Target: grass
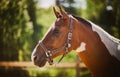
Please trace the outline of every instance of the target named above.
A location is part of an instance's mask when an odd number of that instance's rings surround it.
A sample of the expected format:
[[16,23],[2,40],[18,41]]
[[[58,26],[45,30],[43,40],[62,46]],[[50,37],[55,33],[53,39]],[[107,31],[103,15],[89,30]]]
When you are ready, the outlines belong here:
[[77,68],[76,70],[76,67],[68,67],[58,68],[54,66],[55,67],[45,67],[41,68],[37,67],[21,67],[23,68],[17,67],[0,67],[0,77],[10,77],[8,76],[17,77],[76,77],[76,75],[80,75],[77,77],[81,76],[79,77],[91,77],[91,75],[87,69],[88,68]]
[[[27,69],[29,73],[30,76],[35,77],[76,77],[76,69],[74,68],[45,68],[39,69],[41,68],[36,68],[36,70],[34,69],[29,70],[31,69]],[[79,75],[82,77],[91,77],[90,73],[89,72],[85,67],[84,69],[80,69],[80,71]]]
[[[74,77],[75,73],[74,69],[63,69],[49,68],[44,68],[40,69],[36,69],[38,70],[32,69],[34,70],[29,70],[29,75],[33,77],[65,77],[63,76],[70,77]],[[71,73],[70,74],[70,72],[71,72]]]

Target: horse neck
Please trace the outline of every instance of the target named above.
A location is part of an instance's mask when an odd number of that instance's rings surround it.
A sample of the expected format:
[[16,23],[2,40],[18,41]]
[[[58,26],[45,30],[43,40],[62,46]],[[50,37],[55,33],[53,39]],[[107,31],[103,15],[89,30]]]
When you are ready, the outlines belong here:
[[[73,39],[72,42],[73,40],[72,45],[74,50],[76,50],[79,46],[80,48],[80,46],[83,41],[86,45],[84,51],[82,51],[78,52],[78,54],[79,56],[86,65],[91,72],[96,76],[99,77],[100,74],[101,76],[102,77],[108,77],[106,76],[112,77],[109,75],[113,75],[117,73],[117,74],[120,73],[119,71],[120,67],[120,63],[115,57],[111,56],[109,52],[106,47],[101,40],[99,35],[95,32],[91,30],[93,29],[88,26],[86,26],[86,24],[78,22],[76,22],[74,21]],[[113,71],[114,69],[114,72],[110,74],[109,73]]]
[[81,22],[80,22],[76,20],[75,22],[74,20],[74,24],[73,28],[74,26],[73,33],[73,39],[72,37],[73,41],[72,39],[73,43],[72,41],[74,47],[73,48],[75,51],[76,49],[76,48],[80,46],[81,42],[83,42],[87,44],[94,44],[96,43],[92,43],[91,39],[92,40],[97,41],[96,37],[99,37],[96,35],[94,35],[94,31],[93,33],[90,27],[91,26],[87,26]]

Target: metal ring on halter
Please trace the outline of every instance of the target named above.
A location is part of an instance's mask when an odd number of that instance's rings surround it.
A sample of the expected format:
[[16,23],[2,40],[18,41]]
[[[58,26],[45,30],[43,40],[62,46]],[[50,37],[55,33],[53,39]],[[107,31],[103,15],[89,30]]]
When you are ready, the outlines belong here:
[[71,17],[72,16],[69,16],[70,20],[69,33],[68,31],[67,41],[62,47],[52,50],[48,50],[46,46],[45,46],[41,40],[39,43],[39,44],[43,49],[46,55],[47,61],[48,61],[50,65],[54,64],[52,58],[51,58],[53,54],[59,51],[65,50],[65,52],[58,62],[59,63],[64,57],[68,52],[68,50],[71,46],[72,33],[73,27],[72,28],[73,21]]

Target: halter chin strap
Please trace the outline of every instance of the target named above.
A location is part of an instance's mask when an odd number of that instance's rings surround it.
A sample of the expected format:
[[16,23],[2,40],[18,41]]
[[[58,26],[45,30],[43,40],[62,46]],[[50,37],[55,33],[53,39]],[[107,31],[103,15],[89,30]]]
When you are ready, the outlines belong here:
[[65,52],[58,62],[59,63],[64,57],[64,55],[65,57],[68,52],[68,50],[71,46],[72,33],[73,27],[72,28],[73,21],[71,17],[72,16],[69,16],[70,20],[69,29],[67,40],[66,42],[62,47],[52,50],[47,49],[45,45],[44,45],[42,41],[39,42],[40,46],[42,47],[45,52],[47,60],[48,61],[50,65],[54,64],[53,59],[51,58],[53,54],[54,54],[63,50],[65,50]]

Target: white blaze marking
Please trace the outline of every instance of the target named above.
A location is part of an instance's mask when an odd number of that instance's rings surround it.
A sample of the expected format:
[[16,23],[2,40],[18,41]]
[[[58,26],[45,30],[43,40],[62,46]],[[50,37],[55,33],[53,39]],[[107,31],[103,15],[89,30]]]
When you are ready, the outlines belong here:
[[31,55],[31,60],[34,61],[33,58],[34,57],[36,52],[36,48],[35,47]]
[[120,45],[118,45],[118,49],[120,52]]
[[78,52],[82,52],[86,50],[86,43],[82,42],[78,48],[75,50]]
[[114,56],[119,60],[120,60],[120,40],[116,38],[115,38],[109,34],[101,28],[90,21],[87,22],[90,22],[92,26],[92,30],[96,32],[97,32],[101,39],[101,40],[105,45],[111,55]]

